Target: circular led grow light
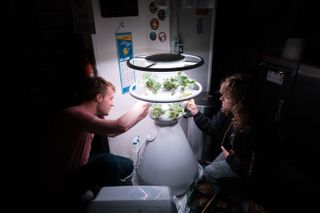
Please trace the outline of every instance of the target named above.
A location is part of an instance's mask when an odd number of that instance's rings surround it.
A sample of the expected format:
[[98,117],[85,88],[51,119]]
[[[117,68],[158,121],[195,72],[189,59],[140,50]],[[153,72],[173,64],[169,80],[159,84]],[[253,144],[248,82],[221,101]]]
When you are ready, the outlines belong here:
[[179,71],[197,68],[198,67],[204,64],[204,61],[200,56],[184,54],[162,53],[159,54],[149,55],[144,54],[138,55],[134,57],[127,61],[127,66],[133,69],[138,70],[154,72],[159,72],[166,71],[164,72],[173,71]]

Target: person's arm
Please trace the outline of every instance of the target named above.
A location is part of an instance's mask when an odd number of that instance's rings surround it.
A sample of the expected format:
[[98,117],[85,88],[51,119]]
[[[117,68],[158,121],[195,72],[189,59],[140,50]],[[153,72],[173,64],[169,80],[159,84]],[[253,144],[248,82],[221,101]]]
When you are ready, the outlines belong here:
[[252,154],[254,150],[253,146],[256,139],[256,137],[254,131],[250,131],[246,133],[241,137],[241,141],[237,142],[237,145],[234,143],[235,146],[238,146],[236,154],[234,150],[229,150],[229,151],[222,149],[223,152],[225,156],[227,162],[231,167],[233,170],[240,174],[244,175],[248,173],[249,166],[252,159]]
[[220,134],[223,129],[224,125],[226,121],[226,116],[220,111],[215,115],[214,115],[212,119],[208,118],[207,116],[200,112],[199,112],[193,117],[195,123],[200,130],[209,135],[216,135]]
[[114,137],[118,135],[127,131],[128,130],[144,118],[145,118],[148,113],[149,103],[139,101],[126,113],[117,119],[116,120],[106,119],[97,118],[93,120],[91,124],[88,127],[88,131],[92,133],[98,134],[102,134],[107,135],[111,137]]
[[190,111],[193,116],[194,116],[199,112],[194,100],[195,99],[191,99],[187,101],[187,103],[186,108]]

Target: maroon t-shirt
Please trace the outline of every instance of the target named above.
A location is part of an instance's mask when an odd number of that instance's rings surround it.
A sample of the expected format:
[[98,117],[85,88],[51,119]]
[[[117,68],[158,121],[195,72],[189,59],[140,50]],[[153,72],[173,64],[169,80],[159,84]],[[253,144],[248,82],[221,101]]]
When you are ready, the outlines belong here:
[[87,131],[87,127],[98,117],[86,111],[80,106],[75,106],[66,109],[60,114],[56,121],[51,135],[49,139],[49,144],[48,144],[50,168],[47,169],[50,171],[51,179],[58,183],[59,183],[64,174],[87,163],[89,156],[91,147],[91,143],[93,139],[93,135]]

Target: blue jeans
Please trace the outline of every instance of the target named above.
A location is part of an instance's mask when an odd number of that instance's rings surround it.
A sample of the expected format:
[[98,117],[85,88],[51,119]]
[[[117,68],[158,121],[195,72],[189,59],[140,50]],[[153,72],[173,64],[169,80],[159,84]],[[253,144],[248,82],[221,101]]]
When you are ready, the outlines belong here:
[[228,163],[227,163],[225,158],[222,152],[221,152],[211,163],[204,168],[204,175],[205,179],[212,183],[217,184],[218,184],[218,180],[221,178],[240,178],[238,174],[234,172]]

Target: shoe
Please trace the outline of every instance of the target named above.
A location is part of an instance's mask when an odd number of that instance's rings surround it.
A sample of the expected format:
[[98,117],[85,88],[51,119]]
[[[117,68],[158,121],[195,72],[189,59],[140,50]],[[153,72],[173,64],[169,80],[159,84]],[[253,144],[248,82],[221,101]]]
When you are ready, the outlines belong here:
[[83,201],[87,201],[85,202],[89,201],[92,201],[93,200],[95,196],[93,192],[91,190],[87,190],[86,192],[81,195],[81,200]]

